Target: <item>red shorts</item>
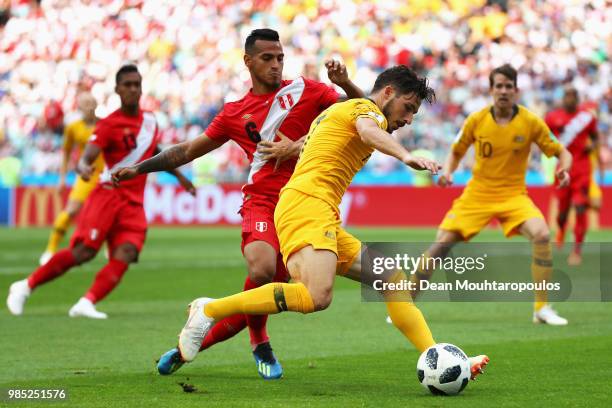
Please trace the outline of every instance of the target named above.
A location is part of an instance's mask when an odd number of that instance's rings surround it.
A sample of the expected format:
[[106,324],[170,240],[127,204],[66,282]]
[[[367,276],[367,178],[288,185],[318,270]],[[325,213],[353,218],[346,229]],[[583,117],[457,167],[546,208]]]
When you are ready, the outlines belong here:
[[[589,191],[591,179],[590,174],[586,173],[584,174],[572,175],[570,179],[570,183],[568,187],[564,188],[557,188],[556,193],[559,203],[562,207],[572,205],[576,206],[585,205],[585,206],[589,204]],[[558,180],[556,180],[555,185],[558,186]]]
[[242,227],[242,238],[241,249],[244,254],[244,247],[253,241],[264,241],[273,247],[277,254],[276,279],[288,280],[288,273],[282,259],[280,252],[280,246],[274,223],[274,218],[275,202],[266,202],[258,200],[249,199],[244,202],[240,212],[243,218]]
[[103,242],[107,241],[110,253],[121,244],[131,243],[140,251],[145,241],[147,229],[147,222],[143,206],[129,201],[114,190],[99,185],[91,194],[85,204],[80,215],[78,224],[71,240],[71,248],[81,242],[87,246],[99,250]]

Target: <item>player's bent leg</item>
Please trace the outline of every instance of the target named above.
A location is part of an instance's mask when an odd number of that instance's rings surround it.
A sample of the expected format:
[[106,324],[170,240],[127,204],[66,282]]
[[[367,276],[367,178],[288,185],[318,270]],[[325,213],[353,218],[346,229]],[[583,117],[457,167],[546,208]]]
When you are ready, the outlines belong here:
[[[550,282],[552,275],[552,250],[550,240],[550,232],[543,218],[537,217],[531,218],[524,222],[519,227],[519,232],[530,240],[532,244],[532,277],[534,283],[542,283],[545,281]],[[533,321],[535,323],[544,323],[552,325],[567,325],[567,320],[559,316],[557,312],[553,310],[548,303],[547,294],[547,290],[536,290],[535,295]]]
[[[216,300],[201,298],[194,300],[190,306],[190,314],[187,322],[179,336],[179,348],[183,360],[191,361],[195,358],[204,338],[216,321],[235,314],[275,314],[284,311],[294,311],[304,313],[314,312],[317,306],[320,311],[329,305],[331,291],[337,257],[332,251],[318,251],[309,246],[300,250],[291,256],[288,267],[293,278],[297,280],[302,279],[305,283],[270,283],[254,289]],[[318,279],[327,282],[330,288],[318,283]],[[310,290],[314,292],[312,297]]]

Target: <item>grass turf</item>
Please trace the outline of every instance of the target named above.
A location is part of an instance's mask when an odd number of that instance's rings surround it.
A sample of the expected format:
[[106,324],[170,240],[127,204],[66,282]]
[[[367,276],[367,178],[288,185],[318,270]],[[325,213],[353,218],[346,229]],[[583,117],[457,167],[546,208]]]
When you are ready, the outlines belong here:
[[[66,388],[69,399],[51,406],[105,407],[114,406],[164,406],[168,407],[215,406],[471,406],[596,406],[609,404],[612,337],[612,303],[563,303],[557,307],[571,322],[568,327],[549,327],[531,324],[531,303],[424,303],[420,305],[437,340],[458,344],[469,354],[487,353],[493,360],[486,373],[457,397],[433,397],[417,383],[415,368],[418,352],[391,326],[384,323],[385,305],[361,302],[358,285],[338,278],[332,306],[327,311],[305,316],[286,313],[270,318],[269,327],[273,346],[285,369],[285,379],[267,383],[257,376],[246,333],[206,351],[194,362],[170,377],[156,375],[155,359],[176,342],[176,336],[185,321],[185,306],[193,297],[227,295],[241,288],[245,273],[239,247],[239,230],[228,228],[152,228],[139,263],[130,269],[121,285],[99,307],[111,316],[106,322],[67,318],[68,308],[82,295],[105,260],[103,256],[38,289],[28,302],[22,318],[11,317],[6,309],[0,311],[0,351],[4,369],[0,371],[0,389],[15,388]],[[33,269],[47,237],[47,229],[0,229],[0,286],[3,296],[11,282],[26,276]],[[428,241],[435,235],[432,229],[369,229],[353,231],[365,241]],[[612,232],[590,233],[590,241],[612,241]],[[478,238],[483,241],[503,240],[499,231],[486,231]],[[0,406],[29,406],[33,403],[0,401]],[[185,393],[179,382],[194,385],[195,392]]]

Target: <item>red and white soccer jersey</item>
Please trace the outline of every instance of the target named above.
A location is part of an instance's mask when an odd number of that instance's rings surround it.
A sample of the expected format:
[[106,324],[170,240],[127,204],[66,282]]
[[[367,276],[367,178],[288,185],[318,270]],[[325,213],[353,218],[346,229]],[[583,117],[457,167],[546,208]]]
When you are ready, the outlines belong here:
[[595,116],[590,112],[586,110],[580,109],[575,112],[568,112],[563,109],[558,109],[548,113],[545,119],[546,123],[562,144],[566,147],[573,157],[572,166],[569,171],[570,177],[570,188],[557,190],[557,195],[560,201],[568,204],[570,200],[577,205],[588,204],[588,192],[592,169],[590,158],[591,135],[596,132],[597,124]]
[[288,80],[282,81],[280,88],[271,94],[255,95],[251,92],[238,101],[225,104],[222,111],[217,115],[205,132],[207,137],[222,142],[233,140],[245,151],[251,163],[247,184],[243,188],[245,200],[240,212],[243,218],[242,233],[242,248],[252,241],[266,241],[278,251],[279,245],[273,219],[274,211],[280,190],[290,178],[297,160],[295,159],[285,161],[274,171],[275,162],[266,162],[256,150],[257,144],[260,140],[274,141],[278,130],[294,141],[307,134],[311,123],[322,111],[337,101],[339,96],[335,90],[327,85],[300,77],[292,81]]
[[141,250],[146,236],[147,223],[143,206],[143,199],[146,180],[146,175],[141,175],[131,180],[123,182],[117,187],[113,186],[109,175],[116,169],[133,165],[151,157],[155,151],[158,143],[158,128],[154,113],[140,111],[137,116],[127,116],[121,110],[117,110],[97,123],[96,128],[89,142],[101,148],[107,166],[100,177],[100,182],[85,204],[71,242],[72,247],[79,242],[98,250],[104,241],[108,241],[111,251],[120,244],[131,243]]

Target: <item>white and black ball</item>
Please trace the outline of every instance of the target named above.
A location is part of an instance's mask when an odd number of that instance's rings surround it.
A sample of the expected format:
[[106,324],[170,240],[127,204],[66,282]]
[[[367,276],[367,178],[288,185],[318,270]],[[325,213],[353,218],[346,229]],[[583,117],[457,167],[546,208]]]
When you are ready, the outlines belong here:
[[446,343],[440,343],[432,346],[423,352],[420,357],[417,364],[417,376],[420,383],[434,395],[454,395],[460,393],[467,385],[471,376],[470,367],[470,362],[466,354],[458,347],[454,345]]

